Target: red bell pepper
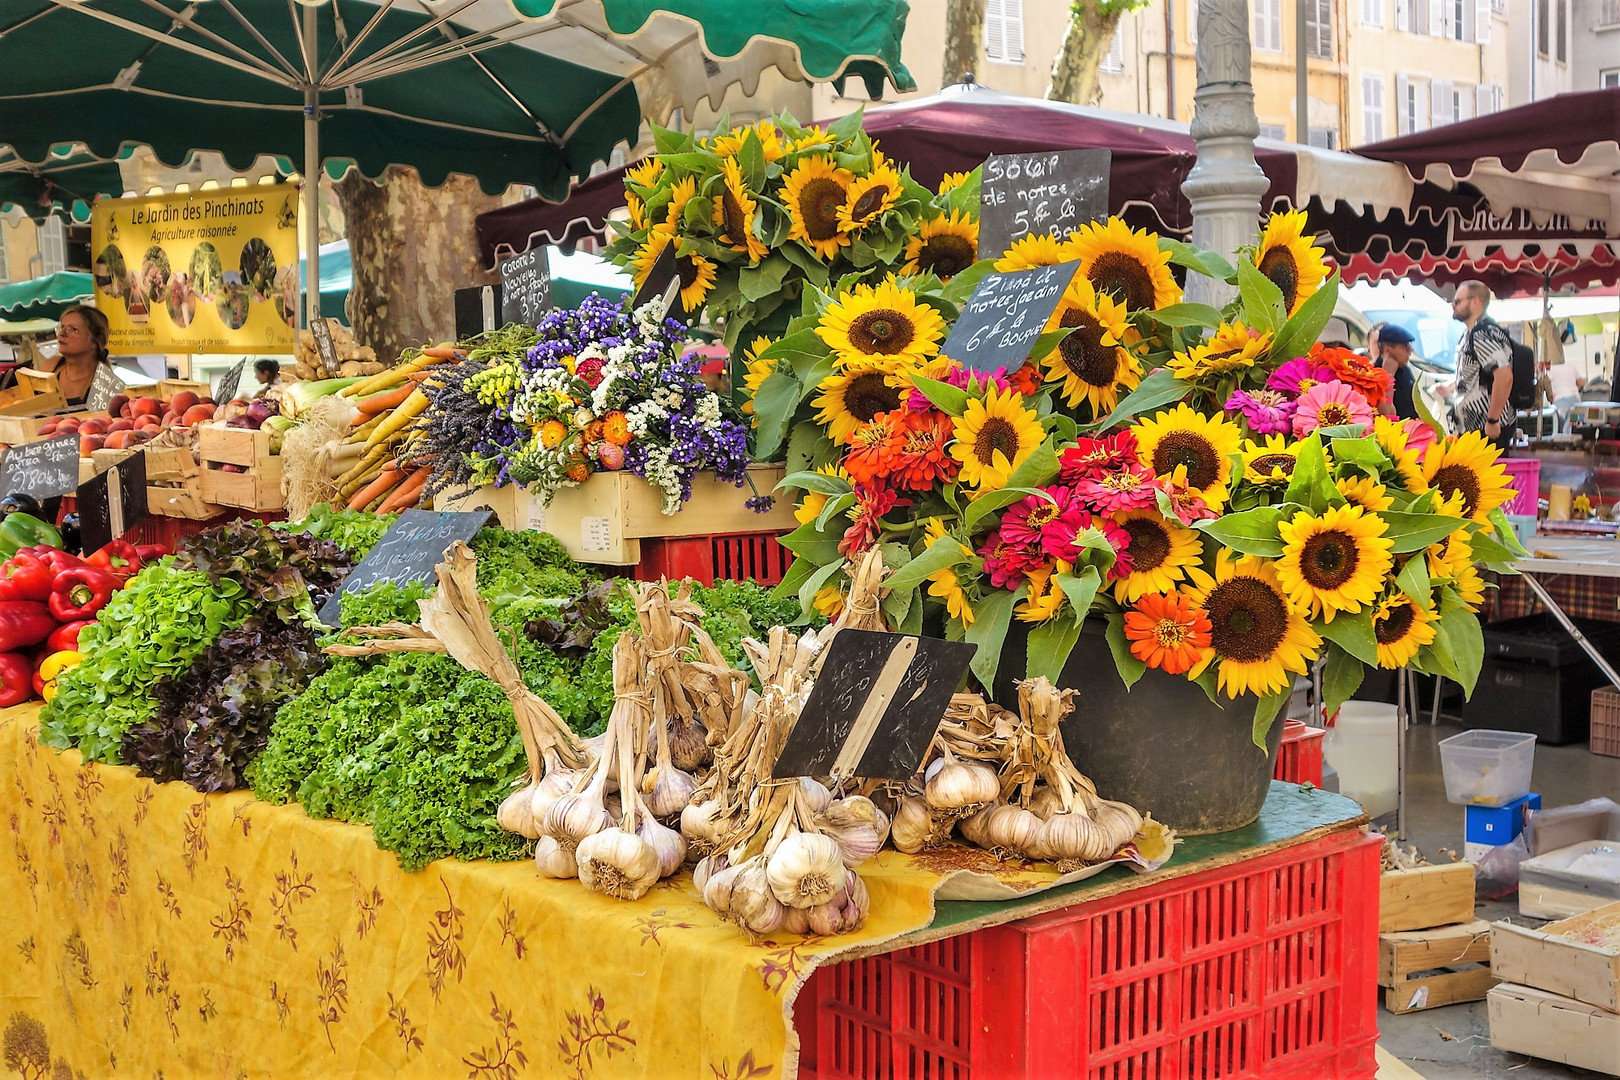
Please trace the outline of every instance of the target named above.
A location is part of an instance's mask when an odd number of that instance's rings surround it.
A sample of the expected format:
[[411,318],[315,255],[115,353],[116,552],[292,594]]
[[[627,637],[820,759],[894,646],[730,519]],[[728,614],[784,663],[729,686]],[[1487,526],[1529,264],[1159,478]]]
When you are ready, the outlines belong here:
[[86,627],[92,624],[93,620],[81,620],[67,623],[59,627],[46,639],[47,655],[56,652],[78,649],[78,641],[81,631]]
[[21,600],[43,602],[48,600],[56,574],[50,565],[32,553],[21,552],[0,566],[0,600]]
[[114,539],[84,560],[90,566],[104,570],[121,578],[126,578],[139,572],[142,567],[142,560],[134,545],[122,539]]
[[35,555],[52,569],[54,573],[60,573],[66,570],[83,567],[89,565],[76,556],[62,550],[46,546],[42,546],[27,550]]
[[44,688],[44,681],[37,664],[33,664],[34,670],[31,677],[30,683],[32,690],[34,696],[42,696]]
[[90,619],[105,606],[113,594],[123,587],[122,579],[109,572],[92,567],[83,567],[65,571],[57,576],[49,603],[49,614],[64,623]]
[[160,544],[152,544],[148,545],[136,545],[136,551],[143,566],[148,565],[172,553],[166,545]]
[[0,652],[8,653],[24,649],[44,641],[54,631],[61,620],[53,618],[47,604],[29,601],[0,601]]
[[9,707],[21,704],[33,696],[33,666],[25,655],[14,652],[0,652],[0,707]]

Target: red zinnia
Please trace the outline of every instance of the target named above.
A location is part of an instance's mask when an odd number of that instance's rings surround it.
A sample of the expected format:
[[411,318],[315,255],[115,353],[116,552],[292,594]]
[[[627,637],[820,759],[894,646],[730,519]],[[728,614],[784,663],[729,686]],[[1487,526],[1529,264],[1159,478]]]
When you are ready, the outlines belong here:
[[873,546],[881,532],[881,516],[895,507],[898,501],[895,491],[885,488],[869,488],[857,483],[855,489],[857,500],[852,512],[853,522],[847,529],[839,543],[838,550],[846,559],[853,560]]
[[1076,445],[1064,451],[1060,464],[1060,478],[1071,485],[1080,479],[1096,479],[1111,471],[1128,465],[1139,466],[1136,441],[1133,433],[1127,430],[1101,439],[1081,437]]
[[954,425],[952,417],[936,409],[917,412],[901,410],[897,415],[903,416],[903,429],[900,434],[897,466],[896,483],[907,490],[926,491],[941,483],[950,483],[955,477],[962,464],[946,449],[953,435]]
[[1008,381],[1012,388],[1022,395],[1028,397],[1037,393],[1043,381],[1040,369],[1031,361],[1026,361],[1023,366],[1016,370],[1007,374]]
[[1106,514],[1155,506],[1158,488],[1150,471],[1133,464],[1126,464],[1120,468],[1108,471],[1098,476],[1081,479],[1076,482],[1074,490],[1076,498],[1090,505],[1095,512]]
[[1043,489],[1048,498],[1040,496],[1029,496],[1010,507],[1003,516],[999,533],[1007,543],[1031,549],[1040,549],[1054,559],[1070,559],[1076,535],[1089,523],[1089,515],[1074,500],[1069,489],[1058,486]]
[[1029,572],[1043,565],[1045,561],[1039,551],[1007,542],[999,529],[990,534],[978,552],[984,559],[984,570],[994,587],[1016,590],[1021,588]]
[[1325,363],[1333,369],[1339,380],[1352,386],[1366,398],[1370,406],[1375,409],[1387,399],[1392,391],[1393,377],[1380,366],[1369,362],[1367,358],[1347,349],[1318,344],[1310,349],[1309,357],[1320,363]]

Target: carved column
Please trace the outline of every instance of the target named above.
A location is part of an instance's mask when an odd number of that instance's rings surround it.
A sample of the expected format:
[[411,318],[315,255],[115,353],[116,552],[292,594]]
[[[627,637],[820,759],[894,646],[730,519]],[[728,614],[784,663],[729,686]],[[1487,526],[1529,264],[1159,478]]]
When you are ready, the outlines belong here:
[[[1192,206],[1194,243],[1229,257],[1239,245],[1253,242],[1257,235],[1261,199],[1270,184],[1254,157],[1254,140],[1259,132],[1252,87],[1249,6],[1247,0],[1202,0],[1198,5],[1195,111],[1190,130],[1197,142],[1197,162],[1182,187]],[[1231,298],[1233,290],[1223,283],[1192,272],[1188,277],[1187,300],[1220,305]]]

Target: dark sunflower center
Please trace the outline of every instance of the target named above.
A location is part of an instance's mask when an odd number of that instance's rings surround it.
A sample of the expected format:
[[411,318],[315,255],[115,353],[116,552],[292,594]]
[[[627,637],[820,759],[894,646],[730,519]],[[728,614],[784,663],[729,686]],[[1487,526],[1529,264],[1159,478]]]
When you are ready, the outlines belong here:
[[1133,572],[1140,573],[1153,571],[1162,565],[1168,558],[1171,548],[1170,539],[1163,526],[1148,518],[1129,518],[1122,524],[1130,538],[1126,549],[1130,554]]
[[1288,610],[1284,599],[1266,582],[1254,577],[1238,576],[1221,583],[1210,593],[1205,606],[1211,622],[1211,644],[1220,655],[1239,662],[1254,662],[1270,659],[1285,639],[1288,626]]
[[879,414],[897,408],[900,403],[900,392],[887,384],[885,375],[879,371],[860,374],[852,380],[845,391],[844,404],[849,413],[864,424]]
[[1214,485],[1219,479],[1219,454],[1209,442],[1198,434],[1188,431],[1174,431],[1160,440],[1153,452],[1153,468],[1156,475],[1167,476],[1178,467],[1185,467],[1188,485],[1194,489],[1202,491]]
[[723,188],[722,199],[722,213],[727,242],[735,246],[746,246],[748,230],[748,221],[740,202],[730,186]]
[[683,290],[691,286],[698,281],[700,274],[700,265],[693,256],[680,256],[676,264],[676,272]]
[[1299,272],[1293,253],[1285,247],[1276,247],[1266,252],[1260,262],[1259,268],[1263,275],[1270,279],[1279,289],[1283,297],[1285,310],[1292,311],[1299,288]]
[[1411,603],[1405,603],[1391,609],[1374,623],[1375,638],[1379,644],[1390,645],[1402,640],[1411,628],[1416,619],[1416,614]]
[[839,228],[837,212],[846,199],[846,189],[837,181],[828,177],[818,177],[808,181],[801,190],[799,198],[800,215],[803,220],[807,236],[814,241],[828,240],[838,234]]
[[930,271],[942,279],[950,278],[971,266],[976,259],[976,247],[964,237],[946,234],[931,236],[924,242],[918,256],[919,268],[924,271]]
[[1345,533],[1337,531],[1326,531],[1311,536],[1302,547],[1300,563],[1302,576],[1307,583],[1318,590],[1331,590],[1339,588],[1354,576],[1359,562],[1358,552],[1354,538]]
[[1094,318],[1078,308],[1071,308],[1062,315],[1061,326],[1074,330],[1059,343],[1059,352],[1065,367],[1077,378],[1088,385],[1110,388],[1117,379],[1117,347],[1102,345],[1105,328]]
[[862,353],[892,355],[904,352],[915,339],[915,328],[910,318],[900,312],[889,309],[875,309],[861,314],[852,321],[848,335],[851,343]]
[[1089,279],[1097,291],[1107,293],[1131,310],[1152,309],[1155,305],[1155,290],[1151,271],[1137,259],[1126,253],[1110,251],[1100,255],[1089,270]]
[[850,218],[857,224],[863,224],[871,217],[877,213],[889,191],[886,186],[877,186],[866,191],[853,205],[850,210]]
[[1441,492],[1442,496],[1448,499],[1456,492],[1462,492],[1464,503],[1464,513],[1471,516],[1478,505],[1481,492],[1479,478],[1474,470],[1464,465],[1447,465],[1438,470],[1433,481],[1433,486]]
[[1018,445],[1017,432],[1012,423],[1002,417],[990,417],[984,423],[975,437],[973,451],[978,461],[986,465],[993,465],[995,454],[999,451],[1009,463],[1014,459]]
[[1270,476],[1273,470],[1280,470],[1285,477],[1291,476],[1296,460],[1293,455],[1282,453],[1259,455],[1250,465],[1260,476]]

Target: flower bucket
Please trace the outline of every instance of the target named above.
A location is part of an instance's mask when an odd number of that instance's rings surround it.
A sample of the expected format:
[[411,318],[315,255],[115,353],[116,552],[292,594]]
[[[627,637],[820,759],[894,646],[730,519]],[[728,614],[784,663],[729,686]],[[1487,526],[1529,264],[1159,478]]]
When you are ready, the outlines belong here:
[[[1088,619],[1060,678],[1059,686],[1078,691],[1073,712],[1063,725],[1064,744],[1076,766],[1095,783],[1100,796],[1129,803],[1184,835],[1202,835],[1239,829],[1256,821],[1269,790],[1275,756],[1282,737],[1284,702],[1270,730],[1264,755],[1252,742],[1252,723],[1258,699],[1249,694],[1217,706],[1200,687],[1184,678],[1149,669],[1128,691],[1117,673],[1101,620]],[[1024,673],[1028,631],[1021,624],[1009,629],[996,682],[996,701],[1016,708],[1015,682]]]

